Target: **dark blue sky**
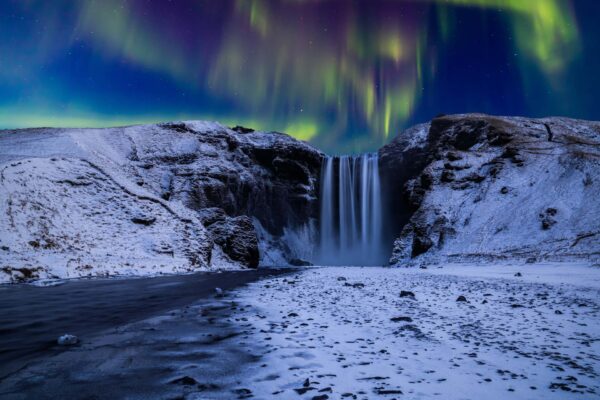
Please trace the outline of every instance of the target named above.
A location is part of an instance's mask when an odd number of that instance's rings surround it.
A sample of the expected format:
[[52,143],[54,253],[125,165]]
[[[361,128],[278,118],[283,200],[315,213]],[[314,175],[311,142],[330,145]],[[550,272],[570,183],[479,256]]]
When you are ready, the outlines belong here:
[[536,116],[559,115],[600,120],[596,99],[600,89],[599,1],[592,0],[243,0],[96,0],[69,1],[9,0],[0,3],[0,127],[59,126],[108,126],[182,119],[216,119],[228,124],[241,124],[261,129],[285,131],[331,152],[358,152],[378,147],[408,125],[429,119],[439,113],[482,112],[495,114]]

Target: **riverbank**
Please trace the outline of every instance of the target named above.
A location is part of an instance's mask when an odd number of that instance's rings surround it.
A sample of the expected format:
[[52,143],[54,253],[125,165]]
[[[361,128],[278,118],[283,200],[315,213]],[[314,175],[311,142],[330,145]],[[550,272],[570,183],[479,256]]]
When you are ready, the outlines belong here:
[[57,286],[41,287],[25,284],[0,286],[0,379],[17,370],[32,360],[49,357],[64,351],[56,345],[56,338],[66,333],[77,335],[86,343],[90,336],[96,336],[101,332],[187,306],[200,300],[214,296],[216,286],[226,291],[269,276],[287,273],[291,270],[261,269],[257,270],[210,272],[182,275],[175,275],[147,278],[123,278],[68,280]]
[[449,399],[529,399],[600,398],[600,269],[587,266],[543,265],[496,266],[454,265],[441,268],[413,269],[373,267],[314,267],[258,280],[218,297],[211,296],[193,304],[112,329],[58,354],[31,364],[0,382],[0,396],[11,399],[40,398],[161,398],[216,399],[248,398],[263,399],[370,399],[374,398]]

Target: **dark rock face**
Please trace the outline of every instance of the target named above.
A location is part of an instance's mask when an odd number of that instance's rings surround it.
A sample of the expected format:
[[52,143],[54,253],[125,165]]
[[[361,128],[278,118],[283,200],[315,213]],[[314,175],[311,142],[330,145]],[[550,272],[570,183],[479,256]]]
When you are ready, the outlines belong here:
[[257,268],[259,261],[258,237],[249,217],[245,216],[231,217],[227,215],[223,209],[214,207],[202,209],[198,213],[203,224],[208,230],[213,240],[231,260],[236,261],[249,268]]
[[151,225],[156,221],[155,217],[143,214],[134,215],[131,219],[133,223],[139,224],[147,226]]
[[305,223],[310,218],[316,216],[316,187],[322,154],[307,145],[282,134],[274,133],[245,133],[241,139],[227,130],[220,132],[207,132],[196,136],[201,143],[209,145],[219,154],[214,163],[204,161],[195,163],[193,169],[176,167],[173,185],[175,198],[180,198],[193,209],[200,209],[208,207],[222,207],[228,215],[250,215],[258,218],[265,228],[273,234],[280,234],[285,226]]
[[[469,114],[437,117],[428,125],[420,125],[406,131],[379,151],[381,178],[387,188],[388,209],[395,239],[391,264],[400,264],[415,259],[435,261],[473,259],[576,259],[597,257],[600,252],[600,203],[590,200],[595,196],[600,196],[600,186],[596,183],[600,177],[600,123],[557,118],[533,119]],[[555,229],[558,222],[562,229]]]
[[439,151],[443,148],[452,148],[463,151],[468,150],[480,141],[485,131],[489,131],[489,125],[483,120],[466,119],[456,123],[449,118],[445,117],[432,119],[428,140],[431,142],[438,142],[440,145]]
[[448,170],[444,170],[442,173],[441,177],[441,181],[446,183],[451,182],[455,180],[455,174],[451,171]]
[[289,261],[290,265],[295,266],[301,267],[306,266],[310,266],[314,265],[310,262],[305,260],[294,258]]
[[413,258],[427,252],[434,244],[434,243],[430,238],[426,236],[421,234],[422,235],[415,235],[414,239],[413,239],[411,255]]
[[240,133],[251,133],[255,131],[255,130],[251,128],[247,128],[242,126],[236,125],[238,126],[233,127],[232,130],[237,132]]
[[[274,132],[256,132],[248,128],[238,127],[231,129],[215,124],[206,124],[195,122],[161,124],[149,130],[143,135],[130,136],[133,143],[130,158],[137,167],[136,174],[144,179],[145,186],[154,190],[165,200],[181,202],[190,209],[198,211],[204,224],[213,235],[213,239],[229,257],[250,267],[257,267],[257,237],[251,218],[256,219],[268,233],[276,237],[283,235],[285,229],[305,226],[318,217],[318,181],[323,154],[310,146],[287,135]],[[239,237],[240,244],[233,244],[233,237]],[[250,218],[235,218],[243,216]]]
[[214,242],[221,247],[223,251],[231,260],[236,261],[250,268],[257,268],[259,263],[259,255],[258,238],[252,222],[248,216],[229,217],[221,208],[207,208],[199,211],[199,215],[203,225],[207,228]]
[[232,260],[237,261],[251,268],[257,268],[259,263],[259,253],[257,236],[249,216],[239,216],[237,217],[226,217],[222,220],[218,220],[207,226],[208,229],[215,243],[219,245],[223,250]]
[[540,217],[542,225],[542,229],[547,230],[557,223],[555,217],[558,211],[554,208],[548,208],[542,213],[540,213],[539,217]]
[[408,129],[400,134],[387,145],[381,148],[378,153],[379,157],[379,165],[384,203],[384,214],[387,218],[384,227],[386,240],[391,242],[394,238],[398,237],[402,228],[408,221],[421,202],[421,198],[433,182],[433,177],[424,170],[430,157],[427,147],[427,136],[430,124],[422,124]]

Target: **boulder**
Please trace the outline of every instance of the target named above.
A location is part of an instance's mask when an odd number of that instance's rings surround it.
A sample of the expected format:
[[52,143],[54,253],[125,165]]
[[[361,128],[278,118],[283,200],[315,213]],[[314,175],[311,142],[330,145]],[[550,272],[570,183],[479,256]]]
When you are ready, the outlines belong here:
[[239,216],[237,217],[228,217],[215,221],[207,227],[214,242],[222,248],[224,253],[232,260],[236,261],[249,268],[257,268],[259,263],[259,252],[257,236],[254,227],[250,218],[246,216]]
[[150,215],[139,213],[132,217],[131,220],[134,223],[143,225],[147,226],[151,225],[156,221],[155,217]]
[[78,337],[74,335],[68,334],[64,334],[57,339],[57,344],[61,346],[71,346],[77,344],[79,341]]

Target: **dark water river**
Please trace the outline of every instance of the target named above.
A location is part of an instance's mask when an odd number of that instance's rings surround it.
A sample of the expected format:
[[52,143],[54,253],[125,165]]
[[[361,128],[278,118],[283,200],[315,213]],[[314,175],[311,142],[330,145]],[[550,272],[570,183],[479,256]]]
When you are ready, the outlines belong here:
[[12,285],[0,286],[0,380],[33,360],[51,355],[61,351],[55,340],[61,335],[67,333],[83,338],[107,329],[179,308],[203,298],[214,295],[216,287],[229,290],[268,276],[287,273],[291,269],[259,269],[248,271],[237,271],[143,278],[78,280],[67,282],[58,286],[40,287],[29,285]]

